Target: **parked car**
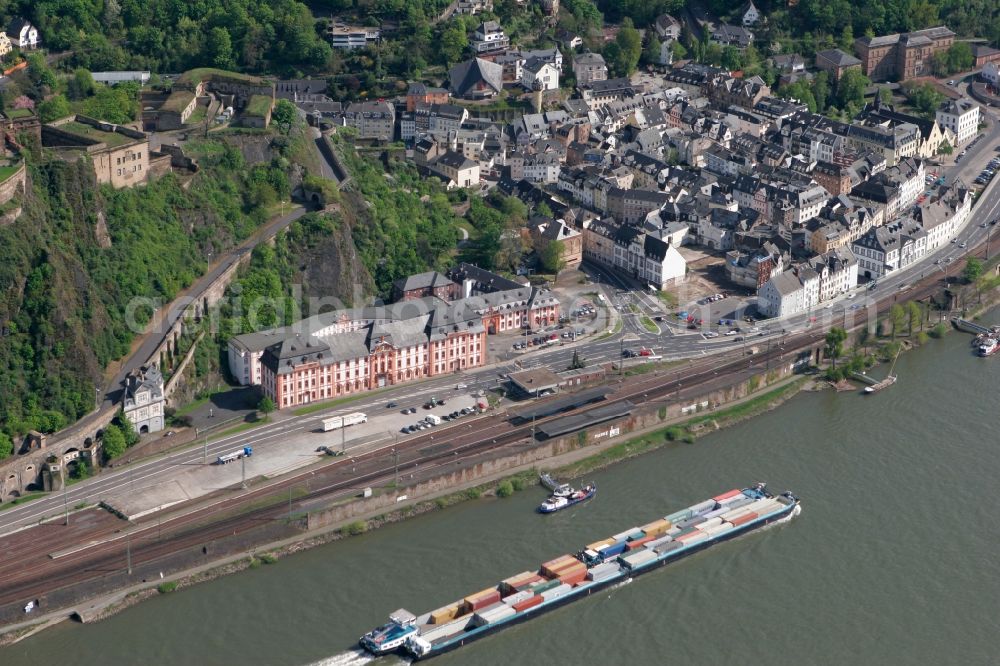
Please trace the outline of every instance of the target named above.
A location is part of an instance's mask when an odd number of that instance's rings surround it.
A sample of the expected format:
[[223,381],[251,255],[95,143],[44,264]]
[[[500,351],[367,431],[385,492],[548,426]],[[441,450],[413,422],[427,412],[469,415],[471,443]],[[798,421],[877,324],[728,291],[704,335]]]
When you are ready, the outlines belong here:
[[466,384],[464,383],[459,383],[455,385],[455,390],[464,390],[468,388]]
[[399,405],[394,401],[391,401],[386,404],[386,408],[390,409],[395,408]]

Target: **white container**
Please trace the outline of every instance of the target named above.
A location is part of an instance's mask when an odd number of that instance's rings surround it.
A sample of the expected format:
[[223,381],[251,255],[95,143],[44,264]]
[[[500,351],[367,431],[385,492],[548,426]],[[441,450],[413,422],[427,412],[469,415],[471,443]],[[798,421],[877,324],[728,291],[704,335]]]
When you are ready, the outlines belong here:
[[698,530],[704,531],[714,527],[722,523],[722,518],[718,516],[715,516],[704,521],[695,526]]
[[563,584],[559,586],[546,591],[541,594],[544,601],[549,601],[563,596],[572,590],[572,586],[568,584]]
[[689,507],[689,510],[694,514],[714,509],[716,505],[716,501],[710,499]]
[[528,590],[524,590],[505,597],[501,602],[507,605],[511,606],[522,601],[524,601],[534,596],[534,593]]
[[650,549],[654,549],[659,546],[673,541],[673,537],[668,535],[646,543],[644,544],[645,548]]

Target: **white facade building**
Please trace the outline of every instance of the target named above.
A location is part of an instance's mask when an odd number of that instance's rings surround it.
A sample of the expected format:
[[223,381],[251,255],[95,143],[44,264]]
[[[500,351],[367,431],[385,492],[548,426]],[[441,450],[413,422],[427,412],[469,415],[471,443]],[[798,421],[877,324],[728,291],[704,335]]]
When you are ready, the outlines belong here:
[[137,433],[143,434],[161,431],[164,427],[164,410],[165,404],[163,376],[155,366],[149,366],[128,375],[125,381],[125,388],[122,406],[123,413],[127,416]]
[[938,124],[952,132],[955,136],[956,144],[960,145],[971,139],[977,134],[980,117],[980,110],[978,105],[968,98],[956,100],[948,100],[937,110],[936,117]]

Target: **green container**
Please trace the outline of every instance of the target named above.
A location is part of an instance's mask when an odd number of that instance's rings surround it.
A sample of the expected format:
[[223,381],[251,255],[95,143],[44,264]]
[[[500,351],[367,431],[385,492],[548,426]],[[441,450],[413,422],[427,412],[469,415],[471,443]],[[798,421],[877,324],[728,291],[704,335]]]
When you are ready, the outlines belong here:
[[562,583],[557,579],[538,583],[530,588],[535,594],[539,594],[543,592],[556,587]]

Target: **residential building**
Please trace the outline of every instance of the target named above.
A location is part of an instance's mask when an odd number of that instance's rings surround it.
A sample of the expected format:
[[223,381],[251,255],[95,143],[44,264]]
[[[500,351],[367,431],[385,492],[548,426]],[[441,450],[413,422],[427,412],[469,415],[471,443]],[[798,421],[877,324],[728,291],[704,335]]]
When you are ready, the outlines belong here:
[[478,187],[480,180],[480,168],[478,163],[467,158],[461,153],[447,151],[439,157],[430,165],[431,169],[446,177],[454,186],[462,188],[473,187]]
[[741,79],[723,74],[719,74],[710,78],[705,84],[705,93],[711,102],[718,108],[727,109],[731,106],[737,106],[749,109],[754,108],[761,100],[770,95],[770,88],[762,81],[751,79]]
[[915,154],[921,158],[930,159],[936,156],[941,145],[947,138],[946,133],[937,121],[896,111],[892,105],[882,103],[881,98],[876,96],[874,102],[866,105],[856,118],[861,123],[870,126],[880,126],[887,129],[893,129],[899,126],[915,126],[919,131],[918,139],[919,143]]
[[963,186],[956,184],[950,188],[942,197],[922,204],[917,210],[914,217],[920,223],[921,227],[927,234],[926,252],[931,252],[949,242],[968,219],[971,210],[972,198],[971,192]]
[[12,44],[6,33],[0,32],[0,57],[6,56],[8,54],[13,50]]
[[364,48],[370,44],[378,42],[382,36],[379,28],[366,26],[348,26],[330,19],[325,33],[333,48],[348,49]]
[[571,227],[562,219],[555,219],[540,217],[529,220],[528,228],[536,251],[543,251],[549,242],[558,241],[562,247],[560,258],[566,268],[576,266],[582,261],[583,241],[582,233]]
[[662,42],[671,42],[679,39],[681,30],[681,24],[679,20],[667,14],[662,14],[655,21],[654,28],[657,34],[658,39]]
[[634,96],[641,91],[627,78],[616,78],[618,79],[596,80],[584,85],[577,83],[582,99],[587,103],[591,110],[599,109],[616,100]]
[[38,29],[25,19],[21,18],[13,18],[7,28],[6,35],[12,45],[22,50],[29,50],[38,48],[40,44]]
[[149,175],[150,159],[149,139],[145,133],[119,125],[81,116],[71,116],[45,125],[41,130],[42,146],[55,150],[63,159],[75,160],[85,155],[92,166],[98,183],[111,185],[116,188],[128,187],[146,182]]
[[459,14],[476,15],[485,12],[493,11],[493,0],[457,0],[455,12]]
[[837,48],[817,52],[815,56],[815,65],[817,69],[829,72],[833,80],[838,81],[846,71],[853,68],[862,69],[862,61],[843,51]]
[[345,125],[356,129],[360,139],[371,139],[386,142],[392,141],[395,135],[395,108],[390,102],[354,102],[349,104],[344,112],[344,121]]
[[470,47],[477,56],[480,55],[505,51],[510,46],[510,42],[499,23],[491,20],[481,23],[474,33],[473,37],[470,41]]
[[164,381],[162,375],[155,366],[147,366],[129,373],[126,378],[122,402],[122,411],[132,424],[138,434],[144,434],[156,432],[164,430],[164,409],[165,405],[164,388]]
[[499,94],[502,89],[503,66],[477,57],[454,66],[449,70],[450,90],[455,97],[474,100],[492,98]]
[[793,270],[788,270],[771,278],[758,290],[756,308],[759,313],[768,318],[781,318],[808,310],[806,291],[798,275]]
[[752,252],[733,250],[726,253],[726,272],[729,280],[741,286],[756,290],[760,290],[767,282],[784,271],[785,263],[784,258],[780,250],[772,242],[765,242],[762,247]]
[[752,42],[754,37],[752,32],[743,27],[721,23],[711,32],[711,40],[721,46],[731,46],[741,51],[746,49]]
[[599,53],[581,53],[573,57],[573,75],[576,79],[576,84],[578,88],[589,85],[597,81],[608,81],[608,66],[604,61],[604,57]]
[[521,85],[528,90],[539,90],[543,91],[558,90],[559,86],[559,69],[553,64],[536,58],[532,58],[524,63],[522,70]]
[[441,88],[429,87],[422,83],[416,82],[410,84],[406,97],[406,111],[411,112],[415,111],[418,105],[447,104],[449,100],[449,94],[447,90]]
[[783,73],[803,73],[806,69],[806,63],[804,58],[796,53],[791,54],[787,54],[772,56],[770,60],[774,68]]
[[984,68],[989,63],[995,63],[1000,62],[1000,50],[988,46],[984,44],[970,44],[974,59],[973,67],[976,69]]
[[654,232],[630,225],[620,225],[612,219],[591,221],[583,230],[583,256],[587,259],[619,271],[632,278],[659,290],[663,290],[683,279],[686,273],[686,262],[678,251]]
[[955,34],[944,25],[913,32],[873,37],[864,36],[855,40],[855,53],[862,63],[863,71],[872,81],[903,80],[932,74],[932,59],[934,54],[949,49],[954,42]]
[[660,208],[665,204],[670,201],[671,197],[668,193],[656,190],[634,189],[624,189],[615,187],[609,190],[607,194],[607,212],[616,219],[627,225],[632,224],[637,224],[644,220],[649,213]]
[[917,221],[911,218],[903,218],[884,226],[873,228],[854,242],[851,249],[859,261],[859,272],[869,279],[876,279],[902,268],[923,257],[927,250],[928,235]]
[[753,0],[747,0],[747,2],[738,10],[736,15],[741,17],[742,25],[745,27],[753,26],[761,20],[762,15],[753,2]]
[[939,124],[954,135],[956,145],[960,145],[970,140],[977,134],[980,120],[980,107],[967,97],[956,100],[947,100],[941,104],[936,113],[936,119]]
[[988,83],[994,87],[1000,87],[1000,62],[991,61],[984,64],[980,76]]

